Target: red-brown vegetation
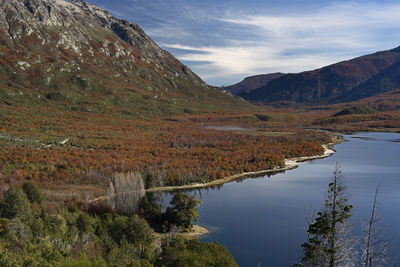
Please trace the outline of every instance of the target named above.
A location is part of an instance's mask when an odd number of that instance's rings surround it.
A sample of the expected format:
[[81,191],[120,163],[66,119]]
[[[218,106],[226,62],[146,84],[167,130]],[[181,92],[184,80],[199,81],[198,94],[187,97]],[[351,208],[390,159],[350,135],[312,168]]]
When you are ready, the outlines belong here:
[[[227,113],[218,113],[172,117],[164,120],[154,120],[148,121],[129,119],[119,119],[117,113],[108,115],[38,109],[37,114],[45,112],[49,115],[32,116],[28,123],[13,113],[22,113],[3,106],[4,113],[0,125],[2,133],[0,152],[0,172],[11,180],[16,181],[26,179],[32,179],[50,187],[51,184],[94,184],[103,189],[107,182],[106,177],[114,172],[140,171],[146,174],[146,186],[181,185],[196,182],[204,182],[243,172],[264,170],[283,165],[284,158],[322,154],[323,150],[321,143],[329,142],[329,137],[323,133],[301,130],[296,119],[282,123],[273,119],[282,117],[271,112],[271,121],[261,121],[252,113],[241,114]],[[215,130],[211,126],[243,126],[238,130]]]

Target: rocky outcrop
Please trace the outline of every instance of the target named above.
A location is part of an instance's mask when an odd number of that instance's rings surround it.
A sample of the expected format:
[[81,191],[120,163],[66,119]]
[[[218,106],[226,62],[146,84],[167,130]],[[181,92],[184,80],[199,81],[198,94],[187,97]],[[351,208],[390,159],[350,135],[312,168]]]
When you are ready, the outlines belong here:
[[249,106],[245,102],[228,94],[223,90],[209,86],[188,68],[166,51],[160,48],[138,25],[125,20],[116,18],[107,11],[84,1],[72,0],[68,2],[63,0],[0,0],[0,104],[16,104],[41,105],[49,102],[56,103],[65,109],[95,112],[113,112],[118,109],[125,114],[148,114],[167,115],[187,112],[206,111],[210,109],[220,110],[229,107]]
[[[123,41],[139,51],[143,60],[149,63],[156,63],[169,68],[169,61],[175,61],[176,65],[180,65],[169,53],[163,50],[136,24],[115,18],[107,11],[89,3],[83,1],[75,0],[68,2],[61,0],[17,0],[13,1],[5,0],[0,0],[0,23],[5,35],[9,37],[10,41],[19,40],[27,36],[34,34],[40,39],[43,45],[48,44],[54,47],[59,47],[68,49],[72,49],[77,53],[81,54],[85,48],[90,48],[90,41],[99,41],[103,37],[97,35],[102,31],[109,34],[113,33]],[[167,69],[174,75],[179,74],[196,81],[200,82],[199,78],[190,71],[183,71],[181,66]],[[124,50],[123,45],[116,43],[113,44],[105,42],[104,47],[101,51],[107,53],[110,45],[114,45],[117,50]],[[116,56],[120,54],[127,55],[132,54],[132,51],[119,51]],[[51,43],[55,42],[55,46]]]

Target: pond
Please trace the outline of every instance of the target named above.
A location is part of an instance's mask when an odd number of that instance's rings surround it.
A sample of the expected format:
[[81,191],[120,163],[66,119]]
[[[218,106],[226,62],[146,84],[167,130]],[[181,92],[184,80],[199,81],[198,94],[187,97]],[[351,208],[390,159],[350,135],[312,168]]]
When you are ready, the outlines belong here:
[[324,196],[336,162],[340,164],[344,175],[344,179],[350,198],[349,203],[354,206],[352,221],[354,225],[354,235],[361,235],[361,224],[367,221],[372,203],[373,195],[378,184],[380,184],[378,199],[381,214],[383,218],[381,222],[385,229],[387,239],[390,240],[392,254],[400,250],[400,134],[394,133],[363,133],[343,136],[347,141],[334,147],[337,153],[330,157],[301,163],[298,168],[270,176],[246,179],[240,182],[229,183],[218,189],[204,189],[194,192],[203,202],[199,210],[200,217],[199,224],[214,231],[202,239],[206,241],[218,241],[229,249],[237,262],[241,266],[288,266],[297,262],[302,258],[301,245],[306,239],[306,214],[310,207],[317,210],[323,206]]

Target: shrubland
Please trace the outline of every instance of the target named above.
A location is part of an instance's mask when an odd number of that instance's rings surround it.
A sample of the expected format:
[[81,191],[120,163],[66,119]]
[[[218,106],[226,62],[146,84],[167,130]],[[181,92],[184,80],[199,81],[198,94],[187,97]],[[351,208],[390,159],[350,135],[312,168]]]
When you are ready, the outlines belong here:
[[36,182],[44,189],[49,201],[64,201],[67,195],[79,195],[84,198],[84,194],[105,195],[109,176],[115,172],[140,171],[145,178],[144,183],[146,188],[170,185],[184,185],[192,183],[205,182],[244,172],[263,170],[283,166],[285,158],[323,154],[321,144],[331,142],[330,136],[324,133],[302,129],[309,119],[301,114],[290,111],[268,111],[264,110],[241,112],[226,111],[195,114],[186,114],[143,119],[117,112],[103,113],[64,110],[50,104],[43,106],[34,106],[28,109],[4,105],[1,110],[0,131],[0,169],[2,186],[23,182],[26,178]]

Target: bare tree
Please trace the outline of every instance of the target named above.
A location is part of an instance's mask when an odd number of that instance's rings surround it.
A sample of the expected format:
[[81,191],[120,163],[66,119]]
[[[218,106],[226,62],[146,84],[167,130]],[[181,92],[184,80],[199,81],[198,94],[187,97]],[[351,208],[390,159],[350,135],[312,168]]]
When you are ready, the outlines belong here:
[[379,214],[377,200],[379,185],[378,185],[375,192],[371,209],[371,216],[369,220],[365,225],[363,230],[365,238],[363,246],[362,255],[362,262],[365,267],[378,266],[385,265],[388,254],[388,242],[384,240],[384,232],[382,228],[377,225],[382,218]]
[[108,194],[108,202],[110,207],[118,213],[124,215],[130,216],[138,212],[139,205],[141,200],[145,194],[144,186],[141,174],[138,172],[131,172],[127,173],[114,173],[110,178]]

